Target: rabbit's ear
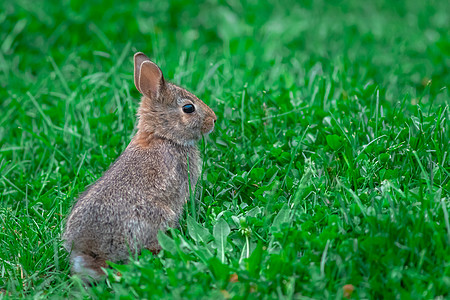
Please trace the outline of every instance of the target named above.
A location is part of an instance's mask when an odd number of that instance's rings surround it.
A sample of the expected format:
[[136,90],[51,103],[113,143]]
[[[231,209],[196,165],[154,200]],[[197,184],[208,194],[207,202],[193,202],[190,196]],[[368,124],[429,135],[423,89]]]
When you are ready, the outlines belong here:
[[144,53],[139,52],[134,55],[134,77],[135,85],[139,92],[145,96],[150,98],[157,97],[159,93],[160,87],[164,84],[164,80],[162,72],[158,66],[154,63],[150,61],[148,57]]
[[136,87],[138,91],[142,93],[139,86],[139,78],[140,70],[141,66],[144,61],[149,61],[149,59],[144,53],[140,52],[139,52],[134,55],[134,82]]

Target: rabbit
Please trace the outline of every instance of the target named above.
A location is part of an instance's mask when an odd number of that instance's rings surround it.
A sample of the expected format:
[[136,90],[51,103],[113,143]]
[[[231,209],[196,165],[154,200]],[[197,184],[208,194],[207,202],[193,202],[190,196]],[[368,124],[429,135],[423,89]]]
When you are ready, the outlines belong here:
[[125,150],[103,175],[79,197],[67,219],[63,236],[63,246],[70,254],[71,268],[72,274],[77,274],[84,278],[101,279],[105,274],[102,269],[107,267],[106,261],[119,262],[126,262],[131,253],[138,253],[145,248],[157,254],[161,249],[157,239],[158,231],[177,226],[178,221],[189,193],[195,186],[200,172],[201,160],[196,142],[213,131],[217,118],[212,109],[190,92],[165,80],[161,69],[144,54],[140,52],[134,55],[134,84],[142,96],[138,112],[137,132]]

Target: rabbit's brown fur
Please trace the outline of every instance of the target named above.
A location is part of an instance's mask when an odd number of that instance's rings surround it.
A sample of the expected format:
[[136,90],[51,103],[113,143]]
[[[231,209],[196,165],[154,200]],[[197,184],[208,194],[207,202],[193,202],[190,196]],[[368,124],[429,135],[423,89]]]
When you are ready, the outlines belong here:
[[[183,205],[189,193],[189,181],[193,190],[199,176],[200,156],[195,142],[213,130],[216,117],[213,111],[204,103],[191,93],[164,80],[161,70],[142,53],[136,53],[135,58],[135,85],[143,95],[138,113],[139,119],[137,132],[126,149],[104,175],[85,192],[79,198],[68,218],[63,238],[65,247],[71,254],[72,272],[97,278],[103,275],[101,268],[107,267],[105,261],[126,261],[131,253],[138,253],[144,247],[155,253],[161,250],[156,237],[159,230],[177,226],[178,219],[183,209]],[[187,104],[195,105],[195,113],[185,113],[182,107]]]

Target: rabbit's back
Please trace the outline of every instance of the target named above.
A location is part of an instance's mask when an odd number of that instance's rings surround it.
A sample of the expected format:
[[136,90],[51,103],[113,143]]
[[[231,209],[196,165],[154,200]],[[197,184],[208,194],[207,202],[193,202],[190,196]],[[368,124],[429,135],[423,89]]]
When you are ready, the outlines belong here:
[[171,226],[175,226],[182,211],[185,198],[189,193],[189,180],[193,191],[199,172],[199,157],[198,150],[194,147],[181,146],[164,140],[154,140],[151,145],[140,145],[135,138],[124,152],[103,176],[81,196],[75,205],[68,219],[64,236],[66,249],[76,252],[82,252],[87,254],[100,256],[112,261],[125,260],[131,252],[137,252],[144,247],[154,251],[158,246],[156,238],[158,230]]

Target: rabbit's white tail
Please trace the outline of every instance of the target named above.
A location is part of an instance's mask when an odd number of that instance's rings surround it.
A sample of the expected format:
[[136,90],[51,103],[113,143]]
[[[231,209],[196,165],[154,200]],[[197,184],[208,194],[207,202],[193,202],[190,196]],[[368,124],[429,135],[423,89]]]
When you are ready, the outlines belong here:
[[72,253],[71,257],[72,269],[72,274],[77,275],[84,279],[88,279],[90,277],[91,279],[98,280],[105,276],[105,274],[101,267],[106,268],[106,264],[104,261],[100,260],[88,255],[84,254],[76,253]]

